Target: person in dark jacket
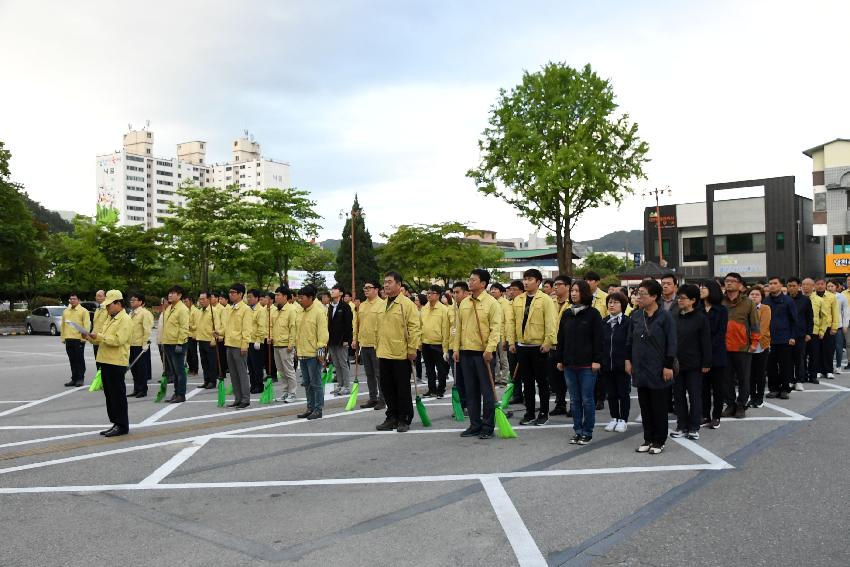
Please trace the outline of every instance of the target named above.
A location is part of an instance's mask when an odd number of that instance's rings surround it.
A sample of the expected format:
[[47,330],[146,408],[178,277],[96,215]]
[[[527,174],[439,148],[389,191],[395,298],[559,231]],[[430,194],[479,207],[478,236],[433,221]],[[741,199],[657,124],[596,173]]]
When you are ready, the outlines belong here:
[[564,372],[571,401],[575,435],[570,439],[571,444],[586,445],[591,441],[594,427],[596,406],[594,394],[597,374],[601,368],[602,356],[602,329],[601,316],[598,310],[592,307],[594,297],[586,281],[581,280],[573,283],[570,289],[571,307],[564,310],[559,324],[557,353],[558,369]]
[[628,299],[621,292],[614,292],[607,297],[608,315],[603,321],[602,328],[603,355],[602,362],[602,379],[605,383],[608,398],[611,420],[604,430],[609,431],[626,432],[630,406],[631,377],[625,372],[626,348],[627,340],[632,328],[632,320],[624,314],[628,304]]
[[793,334],[795,341],[793,348],[793,363],[790,387],[797,391],[804,391],[803,382],[807,381],[806,363],[806,354],[807,346],[811,340],[814,328],[814,315],[811,300],[806,294],[802,293],[802,285],[800,279],[796,277],[791,277],[787,281],[788,296],[792,299],[797,311],[797,323]]
[[798,316],[797,307],[792,298],[782,293],[781,289],[784,283],[779,277],[770,277],[768,284],[768,294],[763,303],[771,308],[770,332],[771,344],[767,364],[768,387],[769,391],[766,397],[788,399],[794,370],[794,350],[796,343],[796,333],[799,326],[797,320]]
[[709,324],[712,347],[712,360],[709,372],[703,376],[703,389],[702,394],[703,416],[702,425],[707,425],[712,429],[719,429],[724,400],[724,395],[726,356],[726,346],[725,342],[728,317],[728,310],[722,303],[723,296],[720,285],[714,280],[706,280],[700,287],[700,295]]
[[639,309],[632,313],[633,329],[627,344],[627,353],[626,370],[632,377],[633,385],[637,387],[644,431],[644,442],[635,450],[640,453],[660,454],[663,450],[668,432],[667,414],[669,390],[673,380],[673,369],[677,348],[676,332],[670,313],[661,309],[658,302],[661,295],[661,286],[654,280],[643,280],[639,287]]
[[674,438],[687,436],[690,440],[698,440],[702,410],[701,398],[703,375],[710,371],[712,356],[710,326],[703,309],[697,309],[700,295],[698,286],[691,284],[685,284],[678,289],[679,313],[676,318],[677,356],[679,364],[679,372],[674,381],[673,388],[677,413],[677,429],[669,435]]
[[338,378],[338,384],[334,391],[334,395],[350,395],[350,385],[349,346],[352,342],[353,330],[353,314],[349,305],[342,300],[345,291],[340,284],[335,284],[331,290],[331,303],[327,308],[328,320],[328,348],[334,367],[335,373]]

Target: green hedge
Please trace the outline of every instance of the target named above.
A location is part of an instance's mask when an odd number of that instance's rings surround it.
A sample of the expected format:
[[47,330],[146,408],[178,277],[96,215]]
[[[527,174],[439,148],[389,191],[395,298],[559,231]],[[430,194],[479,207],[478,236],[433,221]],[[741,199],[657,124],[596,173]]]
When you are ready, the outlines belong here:
[[29,311],[0,311],[0,324],[23,324],[26,318],[30,313]]

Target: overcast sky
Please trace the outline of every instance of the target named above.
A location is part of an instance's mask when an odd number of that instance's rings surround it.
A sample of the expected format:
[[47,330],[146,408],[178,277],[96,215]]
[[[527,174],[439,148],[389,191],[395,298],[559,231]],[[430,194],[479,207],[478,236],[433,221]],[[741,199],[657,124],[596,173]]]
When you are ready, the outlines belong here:
[[619,209],[603,208],[587,214],[578,224],[574,237],[583,241],[619,229],[641,228],[641,188],[670,185],[675,203],[702,200],[706,183],[795,174],[799,193],[811,195],[811,162],[801,151],[838,137],[850,137],[849,1],[793,1],[617,2],[376,1],[291,2],[44,2],[0,0],[0,52],[4,54],[0,99],[0,138],[13,153],[13,176],[44,206],[93,214],[95,206],[95,155],[119,149],[128,123],[140,128],[148,119],[155,136],[154,155],[174,156],[179,141],[207,140],[209,161],[228,161],[231,142],[247,128],[260,143],[264,156],[290,163],[293,185],[312,191],[325,222],[321,238],[338,237],[342,227],[338,214],[358,194],[374,237],[399,224],[459,220],[497,231],[501,237],[525,237],[533,229],[507,205],[479,195],[464,172],[478,162],[477,141],[499,89],[519,84],[523,70],[537,70],[549,60],[580,66],[589,63],[612,83],[622,111],[630,114],[650,148],[649,180]]

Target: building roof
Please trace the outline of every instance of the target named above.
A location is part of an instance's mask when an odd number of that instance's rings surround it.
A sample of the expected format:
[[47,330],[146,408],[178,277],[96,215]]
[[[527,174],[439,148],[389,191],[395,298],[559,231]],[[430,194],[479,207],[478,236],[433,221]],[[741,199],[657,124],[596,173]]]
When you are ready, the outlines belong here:
[[[525,260],[534,259],[557,258],[557,247],[553,246],[551,247],[536,249],[524,249],[506,250],[504,254],[504,260]],[[581,259],[573,251],[573,259]]]
[[850,139],[842,138],[837,138],[825,143],[814,147],[809,149],[802,152],[806,156],[811,158],[813,153],[817,151],[821,150],[827,145],[837,142],[850,142]]

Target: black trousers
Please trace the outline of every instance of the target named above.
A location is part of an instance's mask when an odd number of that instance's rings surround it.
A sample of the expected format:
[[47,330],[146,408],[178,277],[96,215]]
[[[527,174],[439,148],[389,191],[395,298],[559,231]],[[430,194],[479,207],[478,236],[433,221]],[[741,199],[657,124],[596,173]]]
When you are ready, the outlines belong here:
[[[540,352],[540,346],[518,346],[516,352],[519,369],[518,373],[522,377],[525,408],[525,417],[536,417],[535,391],[539,394],[540,406],[540,413],[548,416],[550,391],[549,378],[549,358],[547,353]],[[564,381],[563,374],[560,381]],[[538,389],[535,390],[535,383]]]
[[791,392],[790,384],[793,378],[795,363],[795,350],[796,346],[791,346],[787,344],[776,344],[771,346],[770,352],[768,356],[767,365],[768,389],[772,392]]
[[793,362],[792,373],[790,383],[796,384],[798,382],[802,383],[807,381],[806,366],[806,353],[809,343],[805,342],[805,337],[799,337],[795,339],[796,343],[792,349],[792,358]]
[[703,409],[701,400],[703,375],[700,369],[681,369],[673,384],[673,388],[677,417],[677,429],[684,431],[695,432],[699,431]]
[[835,336],[831,334],[831,330],[828,329],[821,340],[820,357],[820,372],[825,374],[834,372],[835,340]]
[[218,376],[218,363],[216,359],[216,350],[207,340],[198,342],[200,365],[203,373],[204,385],[216,384]]
[[250,381],[250,390],[261,390],[263,387],[263,383],[265,363],[265,358],[262,348],[258,350],[254,348],[254,344],[250,344],[248,351],[248,369]]
[[101,375],[103,386],[103,390],[106,400],[107,412],[110,422],[125,432],[129,429],[128,409],[124,379],[127,370],[127,366],[119,366],[101,363]]
[[427,344],[423,344],[421,350],[428,382],[428,390],[432,393],[440,394],[441,395],[445,393],[448,371],[448,364],[443,358],[443,350],[442,345]]
[[765,386],[766,382],[766,374],[768,366],[770,351],[763,351],[760,353],[752,353],[751,358],[750,395],[750,399],[760,401],[764,399]]
[[670,386],[659,389],[653,389],[646,387],[638,387],[638,398],[644,432],[644,441],[649,444],[664,445],[668,434],[668,401],[670,393]]
[[725,367],[712,367],[708,373],[703,375],[702,392],[702,414],[704,419],[710,419],[719,420],[721,417],[725,395]]
[[822,339],[815,335],[813,335],[806,346],[806,375],[807,381],[812,381],[817,378],[818,373],[822,372],[821,367],[821,353]]
[[728,407],[735,409],[738,407],[746,407],[750,391],[750,375],[752,355],[747,352],[731,352],[727,351],[727,364],[725,372],[725,402]]
[[408,359],[398,360],[378,358],[381,388],[386,404],[386,418],[401,423],[411,424],[413,416],[413,402],[411,392],[411,363]]
[[[510,351],[510,348],[507,353],[509,368],[509,373],[512,381],[515,375],[515,371],[517,362],[516,354]],[[521,398],[523,397],[522,392],[522,379],[517,374],[517,378],[514,382],[514,397]]]
[[477,351],[461,350],[460,355],[460,361],[462,365],[467,399],[467,404],[470,421],[469,430],[492,434],[494,427],[494,421],[495,401],[493,387],[490,382],[492,369],[488,372],[487,365],[483,357],[483,352]]
[[[151,380],[151,358],[150,351],[148,348],[130,369],[132,374],[134,387],[132,391],[136,392],[147,393],[148,389],[147,383]],[[130,346],[130,362],[134,361],[142,351],[143,347],[139,346]]]
[[187,341],[187,350],[186,359],[190,374],[197,374],[199,369],[198,348],[198,343],[196,339],[190,337]]
[[71,381],[82,384],[84,381],[86,368],[85,364],[84,353],[85,342],[79,339],[65,339],[65,345],[66,353],[68,357],[71,369]]
[[95,344],[92,345],[93,349],[93,353],[95,358],[96,369],[100,369],[101,365],[102,364],[96,361],[99,345]]
[[602,372],[602,379],[597,382],[603,382],[606,389],[609,405],[610,414],[613,419],[628,421],[630,409],[630,400],[631,380],[630,376],[623,371],[610,371]]
[[417,350],[417,354],[415,362],[415,374],[417,380],[421,380],[422,376],[422,368],[423,356],[421,350]]
[[466,394],[465,383],[464,385],[462,365],[459,362],[455,363],[453,356],[453,351],[449,350],[449,356],[452,364],[454,379],[454,383],[457,388],[461,403],[462,408],[467,408]]
[[550,350],[547,357],[547,364],[549,383],[551,391],[555,396],[555,408],[566,409],[566,402],[567,386],[564,372],[557,369],[557,357],[555,351]]

